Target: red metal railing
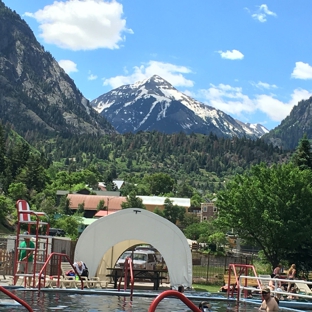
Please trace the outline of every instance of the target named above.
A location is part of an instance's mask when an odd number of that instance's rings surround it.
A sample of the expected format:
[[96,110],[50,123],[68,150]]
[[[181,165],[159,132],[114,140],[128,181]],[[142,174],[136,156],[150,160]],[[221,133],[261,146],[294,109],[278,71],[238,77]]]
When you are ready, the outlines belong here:
[[7,295],[8,296],[22,305],[30,312],[33,312],[33,309],[24,301],[6,289],[2,286],[0,286],[0,291]]
[[[127,288],[128,280],[128,274],[130,273],[130,290],[131,294],[130,297],[132,300],[134,286],[134,282],[133,267],[132,259],[129,257],[128,256],[125,260],[124,265],[124,290],[128,289]],[[122,275],[119,280],[118,289],[119,292],[122,278]]]
[[149,308],[148,312],[154,312],[156,309],[160,301],[165,298],[170,297],[175,297],[179,299],[187,305],[192,311],[197,312],[201,312],[201,310],[191,301],[183,294],[175,290],[167,290],[158,295],[152,302]]
[[[256,270],[253,265],[243,264],[229,264],[229,267],[228,272],[229,270],[228,282],[227,297],[229,298],[230,294],[233,298],[235,289],[237,287],[237,299],[239,302],[240,288],[239,278],[241,274],[242,275],[248,276],[248,271],[251,270],[256,278],[257,276]],[[231,289],[231,272],[233,272],[235,279],[236,283]],[[259,281],[259,279],[257,279],[257,283],[260,290],[261,289],[261,285]],[[248,281],[246,277],[245,279],[245,283],[244,287],[247,287]],[[247,297],[247,291],[245,288],[244,293],[245,297]],[[237,272],[237,268],[239,268],[239,275]]]
[[[81,289],[83,289],[83,280],[70,260],[67,254],[52,252],[48,257],[46,261],[40,271],[38,277],[39,281],[38,286],[38,291],[40,291],[41,287],[41,279],[43,276],[43,272],[45,272],[46,268],[46,267],[53,256],[57,256],[58,257],[57,268],[57,287],[61,286],[60,285],[60,278],[62,274],[61,265],[61,261],[64,256],[73,269],[77,276],[79,276],[79,279],[81,283]],[[45,275],[44,277],[44,286],[45,284]]]
[[[31,225],[36,225],[35,240],[35,248],[33,249],[34,255],[32,279],[33,278],[32,286],[35,287],[35,272],[37,261],[38,244],[39,238],[43,235],[39,235],[39,225],[43,224],[46,225],[46,229],[45,238],[49,232],[49,222],[41,222],[41,217],[46,217],[48,220],[48,216],[42,212],[38,212],[30,210],[18,210],[18,204],[21,200],[16,203],[18,214],[17,235],[15,244],[16,248],[14,266],[14,275],[13,282],[15,286],[19,277],[17,273],[18,260],[19,254],[19,249],[20,239],[19,239],[21,228],[21,224],[25,223],[28,227],[28,233],[31,234]],[[23,215],[32,216],[36,217],[36,221],[20,221],[20,217],[21,213]],[[27,260],[26,265],[26,271],[28,271],[27,265],[29,264]],[[47,249],[44,256],[47,257]],[[26,287],[26,278],[24,284]],[[29,249],[25,248],[23,249],[27,250]],[[46,244],[47,246],[47,241]]]

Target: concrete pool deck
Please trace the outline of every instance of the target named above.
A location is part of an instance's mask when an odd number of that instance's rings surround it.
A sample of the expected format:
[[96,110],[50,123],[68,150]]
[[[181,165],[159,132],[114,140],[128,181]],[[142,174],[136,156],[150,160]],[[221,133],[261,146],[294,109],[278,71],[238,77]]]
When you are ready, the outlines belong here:
[[[137,290],[153,290],[153,283],[145,282],[135,282],[134,285],[134,289]],[[0,286],[7,287],[14,287],[13,278],[13,276],[8,276],[10,275],[5,276],[5,279],[1,274],[0,281]],[[170,290],[170,285],[169,283],[165,283],[163,282],[159,287],[158,291]],[[114,284],[112,283],[108,283],[106,287],[100,288],[99,287],[95,288],[87,288],[87,287],[84,289],[107,289],[114,290]],[[20,278],[16,285],[15,286],[23,287],[24,286],[23,282],[23,278]],[[124,285],[121,282],[121,289],[123,290]]]

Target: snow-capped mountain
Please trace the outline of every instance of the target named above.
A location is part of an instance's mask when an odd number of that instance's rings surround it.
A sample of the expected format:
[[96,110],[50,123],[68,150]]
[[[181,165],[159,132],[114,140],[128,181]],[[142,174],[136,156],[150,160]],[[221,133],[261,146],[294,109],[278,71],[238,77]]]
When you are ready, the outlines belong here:
[[258,138],[269,131],[261,125],[246,124],[235,119],[221,111],[197,101],[175,89],[170,83],[155,74],[150,78],[140,82],[130,85],[124,85],[100,96],[91,102],[92,107],[106,118],[116,129],[120,133],[157,130],[168,134],[182,131],[188,134],[192,132],[206,134],[213,133],[219,136],[224,136],[228,137],[232,136]]

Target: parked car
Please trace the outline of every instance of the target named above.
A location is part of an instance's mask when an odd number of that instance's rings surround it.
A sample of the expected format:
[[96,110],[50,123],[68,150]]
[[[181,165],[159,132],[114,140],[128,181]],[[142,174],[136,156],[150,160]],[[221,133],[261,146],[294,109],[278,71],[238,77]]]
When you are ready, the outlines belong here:
[[155,252],[150,250],[137,250],[133,251],[125,251],[117,261],[115,267],[118,268],[123,267],[125,262],[125,258],[130,257],[132,260],[134,270],[135,269],[143,269],[150,270],[154,269],[157,263],[157,260]]
[[135,251],[153,251],[155,253],[156,257],[158,263],[162,263],[163,261],[163,260],[162,256],[158,250],[150,245],[139,245],[135,247]]
[[51,236],[55,236],[64,237],[66,233],[63,229],[55,228],[50,228],[49,231],[49,235]]

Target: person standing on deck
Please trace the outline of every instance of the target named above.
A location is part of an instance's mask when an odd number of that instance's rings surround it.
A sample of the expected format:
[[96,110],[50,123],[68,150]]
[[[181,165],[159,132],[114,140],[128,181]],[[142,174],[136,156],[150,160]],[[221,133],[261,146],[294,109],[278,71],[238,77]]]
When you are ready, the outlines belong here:
[[[30,274],[34,273],[33,272],[33,255],[35,247],[35,245],[30,239],[30,237],[25,236],[23,241],[20,243],[19,248],[20,248],[19,253],[18,260],[17,273]],[[28,285],[26,282],[26,286],[31,287],[32,281],[32,277],[28,277]],[[29,235],[29,233],[24,231],[24,235]],[[29,250],[25,248],[31,248],[34,250]]]
[[282,265],[280,262],[275,269],[274,268],[273,273],[271,277],[273,277],[277,275],[280,275],[282,272]]
[[[294,278],[295,280],[296,272],[296,265],[294,264],[292,264],[288,271],[287,275],[287,279],[293,280]],[[292,283],[288,282],[290,283],[288,283],[287,292],[290,292],[292,284]]]

